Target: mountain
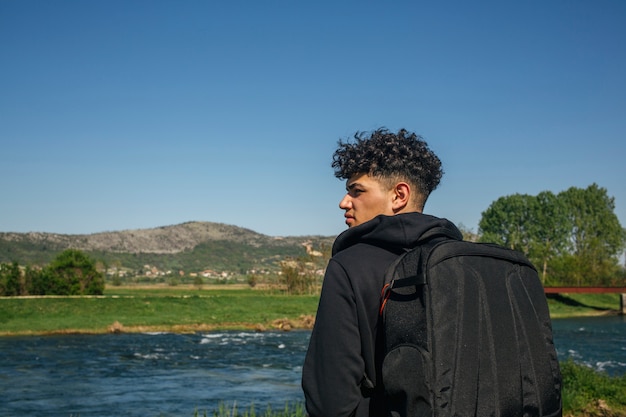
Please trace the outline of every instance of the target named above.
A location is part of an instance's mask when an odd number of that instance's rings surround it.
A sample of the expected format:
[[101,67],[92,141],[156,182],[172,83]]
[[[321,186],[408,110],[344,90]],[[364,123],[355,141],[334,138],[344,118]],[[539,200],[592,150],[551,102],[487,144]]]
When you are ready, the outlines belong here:
[[149,265],[161,271],[179,271],[192,272],[206,270],[228,271],[243,273],[251,269],[278,269],[280,259],[303,256],[314,251],[327,253],[335,237],[314,236],[274,237],[261,234],[248,229],[226,224],[209,222],[188,222],[182,224],[146,229],[129,230],[76,235],[34,232],[24,233],[0,233],[0,262],[17,262],[21,265],[44,265],[65,249],[72,248],[86,252],[94,259],[139,273]]

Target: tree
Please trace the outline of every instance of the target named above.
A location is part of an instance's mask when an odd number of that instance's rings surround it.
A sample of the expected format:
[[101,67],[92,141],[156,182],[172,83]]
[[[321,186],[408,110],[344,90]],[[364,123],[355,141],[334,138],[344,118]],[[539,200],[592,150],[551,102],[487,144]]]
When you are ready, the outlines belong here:
[[536,197],[518,194],[499,198],[483,213],[479,225],[480,241],[496,243],[523,252],[536,265],[540,266],[544,285],[549,279],[565,284],[598,284],[609,285],[618,274],[618,257],[624,247],[626,235],[614,212],[614,199],[609,197],[605,189],[594,184],[585,189],[573,187],[556,195],[548,191],[541,192]]
[[567,218],[565,205],[562,199],[558,198],[555,194],[549,191],[543,191],[536,196],[536,210],[533,216],[533,233],[529,256],[532,262],[541,267],[541,277],[544,284],[546,283],[548,276],[548,266],[551,261],[559,256],[563,255],[567,245],[568,235]]
[[0,295],[5,296],[15,296],[22,295],[21,284],[21,273],[17,262],[12,262],[14,263],[8,264],[4,263],[0,264]]
[[547,190],[536,196],[516,194],[499,198],[483,213],[479,225],[480,241],[496,243],[509,248],[523,252],[533,263],[541,269],[542,283],[547,281],[549,261],[559,255],[566,242],[566,235],[565,218],[562,205],[555,195]]
[[585,189],[572,187],[558,195],[566,203],[571,239],[571,252],[577,255],[586,255],[594,252],[601,256],[611,257],[620,253],[624,246],[624,232],[614,211],[615,207],[614,198],[607,195],[607,190],[594,183]]
[[28,293],[32,295],[42,295],[51,294],[48,281],[45,269],[37,270],[31,269],[27,269],[26,274],[26,278]]
[[565,205],[569,238],[568,243],[568,252],[576,259],[569,262],[573,268],[565,272],[574,275],[578,286],[584,281],[588,282],[602,283],[608,281],[618,270],[618,257],[622,252],[626,238],[624,231],[614,211],[615,207],[614,198],[608,196],[607,190],[594,183],[585,189],[572,187],[558,195]]
[[480,236],[476,233],[470,228],[469,228],[462,223],[458,223],[457,226],[463,237],[463,240],[468,241],[474,242],[478,241]]
[[530,246],[534,236],[534,224],[533,219],[536,215],[537,207],[537,202],[535,197],[524,194],[515,194],[509,196],[501,197],[489,206],[487,210],[483,212],[479,225],[480,241],[496,243],[509,248],[520,251],[528,255],[530,254]]
[[97,270],[95,262],[82,252],[75,249],[68,249],[58,255],[44,271],[45,280],[45,294],[64,295],[103,295],[105,283],[103,274]]
[[286,286],[286,292],[289,294],[311,294],[315,292],[316,288],[316,278],[313,261],[312,263],[308,257],[299,257],[295,259],[286,260],[281,262],[281,280]]

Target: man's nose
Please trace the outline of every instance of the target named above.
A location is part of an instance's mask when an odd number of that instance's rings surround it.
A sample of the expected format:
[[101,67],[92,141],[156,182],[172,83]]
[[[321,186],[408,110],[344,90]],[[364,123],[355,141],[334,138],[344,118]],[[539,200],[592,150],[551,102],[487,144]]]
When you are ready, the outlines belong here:
[[339,208],[344,209],[345,209],[349,208],[350,198],[349,194],[346,194],[340,202],[339,204]]

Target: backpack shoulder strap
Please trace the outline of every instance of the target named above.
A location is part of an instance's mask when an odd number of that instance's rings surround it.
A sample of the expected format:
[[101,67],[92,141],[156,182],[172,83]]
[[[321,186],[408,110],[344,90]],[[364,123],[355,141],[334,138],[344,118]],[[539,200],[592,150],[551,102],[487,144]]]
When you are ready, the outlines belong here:
[[403,253],[388,267],[385,276],[385,283],[381,292],[381,300],[379,314],[382,315],[387,301],[394,290],[401,290],[408,287],[418,287],[426,284],[425,265],[430,253],[434,247],[442,242],[451,240],[460,241],[455,233],[443,227],[431,228],[421,236],[416,245],[410,248],[405,248]]

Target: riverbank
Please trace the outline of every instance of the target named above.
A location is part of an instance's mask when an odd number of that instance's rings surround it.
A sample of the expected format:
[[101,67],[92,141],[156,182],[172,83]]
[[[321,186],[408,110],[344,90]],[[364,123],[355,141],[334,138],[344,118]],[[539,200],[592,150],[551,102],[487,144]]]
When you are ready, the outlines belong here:
[[205,288],[183,287],[114,287],[105,291],[105,296],[89,297],[13,297],[0,299],[0,336],[60,334],[93,334],[131,332],[164,332],[185,333],[222,330],[283,330],[312,328],[318,301],[318,296],[289,296],[269,289],[259,290],[247,288],[226,286]]
[[[304,329],[312,329],[319,296],[313,295],[290,296],[269,288],[252,289],[247,286],[222,285],[209,287],[177,286],[108,287],[103,296],[91,297],[11,297],[0,298],[0,336],[60,334],[89,334],[155,332],[187,333],[226,330],[252,330],[256,331]],[[548,303],[553,319],[572,317],[617,314],[619,309],[619,299],[617,294],[567,294],[548,296]]]
[[563,318],[593,316],[614,315],[620,314],[620,294],[595,294],[573,293],[571,294],[548,294],[547,297],[550,314],[553,319]]

